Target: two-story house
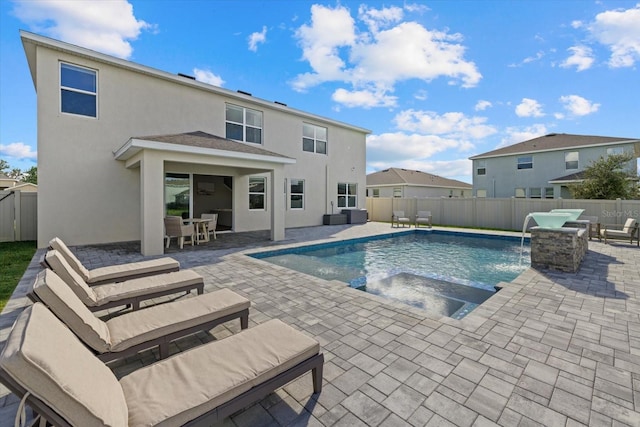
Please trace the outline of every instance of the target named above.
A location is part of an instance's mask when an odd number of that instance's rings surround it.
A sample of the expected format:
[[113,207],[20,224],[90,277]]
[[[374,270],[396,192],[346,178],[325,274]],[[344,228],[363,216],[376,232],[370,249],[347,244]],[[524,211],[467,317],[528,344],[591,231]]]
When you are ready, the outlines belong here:
[[441,197],[472,197],[472,185],[464,182],[416,170],[412,170],[401,168],[390,168],[384,170],[368,174],[366,178],[367,193],[367,197],[387,197],[410,198]]
[[20,33],[37,96],[39,199],[38,204],[38,245],[43,248],[54,235],[71,244],[88,244],[140,240],[143,255],[154,255],[163,253],[164,226],[163,218],[168,214],[198,217],[203,213],[219,213],[219,223],[235,231],[271,230],[272,240],[283,240],[285,227],[322,225],[322,216],[333,208],[365,208],[365,149],[366,129],[288,107],[282,103],[257,98],[246,92],[229,90],[200,82],[184,74],[173,74],[28,32]]
[[[473,164],[473,195],[477,197],[502,198],[514,197],[519,198],[572,198],[568,185],[582,180],[582,171],[594,161],[612,154],[633,153],[635,157],[640,156],[640,139],[562,134],[554,133],[470,157]],[[637,174],[637,164],[635,158],[628,165],[629,171],[635,175]]]

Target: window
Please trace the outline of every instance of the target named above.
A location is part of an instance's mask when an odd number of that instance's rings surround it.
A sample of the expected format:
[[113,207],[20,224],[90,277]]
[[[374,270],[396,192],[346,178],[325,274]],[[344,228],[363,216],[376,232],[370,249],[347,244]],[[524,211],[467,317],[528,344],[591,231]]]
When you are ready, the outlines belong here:
[[518,198],[524,198],[526,197],[526,193],[524,188],[516,188],[515,191],[515,197]]
[[190,217],[191,182],[189,174],[171,173],[166,173],[165,178],[165,211],[166,215],[173,216]]
[[607,155],[620,155],[624,154],[624,150],[623,147],[610,147],[612,148],[607,148]]
[[265,210],[266,178],[262,177],[249,177],[249,210]]
[[373,197],[375,198],[379,198],[380,196],[380,189],[372,189]]
[[304,209],[304,180],[298,179],[290,179],[290,209]]
[[487,196],[487,191],[484,189],[480,189],[476,190],[476,197],[481,198],[486,198]]
[[574,169],[578,169],[579,165],[579,152],[575,151],[573,152],[569,152],[565,153],[565,166],[567,170]]
[[65,63],[60,63],[61,110],[61,112],[66,113],[91,117],[97,117],[97,71]]
[[541,188],[530,188],[529,190],[530,198],[541,198],[542,192]]
[[477,166],[476,171],[477,175],[486,175],[486,160],[477,160]]
[[549,187],[545,188],[545,198],[554,198],[554,191],[553,187]]
[[262,144],[262,113],[263,112],[230,104],[226,104],[226,137],[234,140],[258,144]]
[[320,154],[327,154],[327,128],[304,123],[303,126],[303,151],[314,152]]
[[396,198],[401,198],[402,196],[402,189],[400,188],[393,188],[393,197]]
[[533,165],[532,156],[526,156],[524,157],[518,157],[517,160],[517,169],[532,169]]
[[338,208],[353,208],[357,207],[357,184],[351,183],[338,183]]

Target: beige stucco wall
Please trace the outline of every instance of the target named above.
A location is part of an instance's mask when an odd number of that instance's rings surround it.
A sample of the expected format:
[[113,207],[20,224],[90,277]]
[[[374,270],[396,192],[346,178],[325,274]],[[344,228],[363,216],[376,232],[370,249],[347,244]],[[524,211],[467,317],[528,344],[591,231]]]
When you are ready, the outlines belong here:
[[[70,244],[85,244],[140,240],[141,225],[141,184],[142,178],[158,179],[159,173],[141,175],[141,167],[126,167],[124,162],[114,160],[113,152],[133,137],[181,133],[198,130],[225,137],[225,102],[263,111],[263,148],[298,160],[292,165],[286,165],[274,175],[268,174],[267,197],[281,195],[287,207],[284,219],[286,227],[321,225],[323,214],[329,211],[331,200],[337,205],[337,182],[358,183],[358,207],[365,207],[365,140],[366,132],[317,117],[310,118],[284,107],[262,105],[253,98],[215,93],[195,82],[185,80],[185,84],[160,76],[132,71],[114,65],[39,46],[36,55],[37,70],[36,79],[37,94],[39,171],[38,244],[44,247],[52,237],[59,236]],[[210,166],[196,158],[186,162],[164,163],[164,171],[234,176],[233,197],[234,227],[236,231],[270,229],[271,220],[269,201],[265,212],[248,211],[247,191],[251,165],[239,164],[232,167]],[[98,70],[98,118],[91,118],[60,113],[59,74],[59,60]],[[302,122],[328,127],[328,155],[321,155],[302,151]],[[305,210],[290,210],[284,183],[285,178],[305,179]],[[256,165],[255,173],[263,173],[266,165]]]

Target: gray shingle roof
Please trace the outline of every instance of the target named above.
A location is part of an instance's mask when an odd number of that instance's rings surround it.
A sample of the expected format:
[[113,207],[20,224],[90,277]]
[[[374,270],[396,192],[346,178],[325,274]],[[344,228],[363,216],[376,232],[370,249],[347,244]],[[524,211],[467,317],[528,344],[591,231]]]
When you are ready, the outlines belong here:
[[458,188],[471,189],[473,185],[460,181],[446,178],[421,171],[396,168],[390,168],[385,170],[368,174],[366,178],[367,186],[384,185],[391,185],[406,184],[411,185],[435,187]]
[[614,145],[617,143],[639,142],[637,138],[606,137],[598,136],[590,136],[566,134],[554,134],[550,134],[498,149],[470,157],[472,159],[495,157],[544,151],[558,150],[588,146],[607,145]]

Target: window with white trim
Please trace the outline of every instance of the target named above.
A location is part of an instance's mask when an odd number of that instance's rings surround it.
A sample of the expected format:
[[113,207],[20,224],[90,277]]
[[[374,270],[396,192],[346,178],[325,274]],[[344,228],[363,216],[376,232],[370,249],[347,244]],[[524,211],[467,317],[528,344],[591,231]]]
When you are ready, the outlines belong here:
[[541,188],[530,188],[529,190],[530,198],[541,198],[542,194],[542,192]]
[[524,188],[515,188],[515,197],[518,198],[525,198],[526,196],[526,192]]
[[566,152],[565,155],[565,168],[568,170],[574,170],[579,168],[579,153],[578,151],[574,151],[572,152]]
[[393,197],[396,198],[401,198],[402,196],[402,188],[393,188]]
[[300,179],[290,179],[290,208],[293,210],[300,210],[304,209],[304,180]]
[[262,144],[262,140],[263,112],[231,104],[226,104],[226,111],[225,115],[226,125],[226,138],[249,143]]
[[303,123],[303,136],[302,140],[303,144],[303,151],[313,152],[320,154],[327,154],[327,128],[310,124]]
[[97,117],[97,71],[83,67],[61,62],[60,65],[60,112],[90,117]]
[[380,189],[379,189],[375,188],[377,189],[372,189],[373,197],[375,198],[379,198],[380,196]]
[[532,156],[525,156],[521,157],[517,157],[517,168],[518,170],[525,169],[532,169],[533,167],[533,163]]
[[477,160],[476,174],[479,175],[486,175],[486,160]]
[[479,198],[486,198],[487,196],[487,191],[484,189],[480,189],[476,190],[476,197]]
[[249,210],[265,210],[266,206],[265,202],[266,198],[266,177],[249,177]]
[[338,183],[337,187],[338,199],[338,208],[353,208],[357,207],[357,184],[353,183]]
[[553,199],[554,197],[554,188],[552,187],[545,187],[545,198],[549,198]]

